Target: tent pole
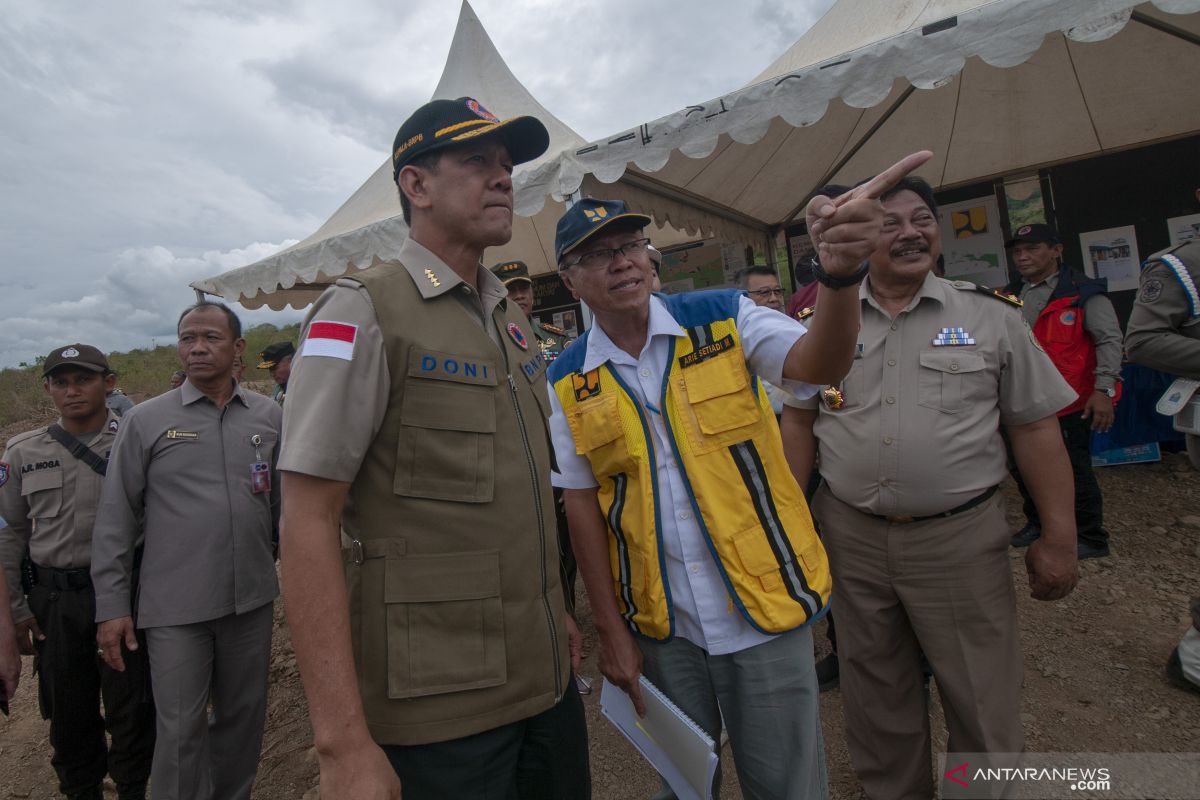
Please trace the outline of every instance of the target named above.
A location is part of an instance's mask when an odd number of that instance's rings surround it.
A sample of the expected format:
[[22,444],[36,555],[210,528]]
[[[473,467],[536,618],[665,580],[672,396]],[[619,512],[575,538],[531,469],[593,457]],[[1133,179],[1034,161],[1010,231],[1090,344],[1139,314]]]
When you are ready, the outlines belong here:
[[805,196],[805,201],[794,208],[779,224],[784,226],[807,206],[807,197],[820,188],[827,185],[885,124],[912,94],[916,90],[914,86],[910,84],[882,115],[841,159],[821,177]]
[[1194,45],[1200,45],[1200,36],[1161,20],[1151,17],[1143,12],[1133,10],[1131,16],[1132,20],[1163,33],[1180,39]]
[[[585,330],[592,327],[593,322],[591,310],[581,298],[580,301],[582,323]],[[578,189],[564,197],[564,203],[568,209],[574,206],[582,197],[581,189]]]

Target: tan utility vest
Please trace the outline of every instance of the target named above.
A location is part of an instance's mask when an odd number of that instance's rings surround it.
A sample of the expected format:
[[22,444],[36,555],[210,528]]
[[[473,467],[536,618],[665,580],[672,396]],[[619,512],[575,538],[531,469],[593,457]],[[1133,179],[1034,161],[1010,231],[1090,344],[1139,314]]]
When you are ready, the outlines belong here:
[[488,321],[498,329],[502,351],[450,292],[424,300],[404,266],[391,260],[354,275],[371,296],[383,338],[391,381],[388,409],[349,492],[342,527],[354,544],[344,553],[356,665],[369,731],[380,744],[413,745],[461,738],[549,710],[561,697],[570,674],[552,493],[545,364],[524,314],[503,302]]

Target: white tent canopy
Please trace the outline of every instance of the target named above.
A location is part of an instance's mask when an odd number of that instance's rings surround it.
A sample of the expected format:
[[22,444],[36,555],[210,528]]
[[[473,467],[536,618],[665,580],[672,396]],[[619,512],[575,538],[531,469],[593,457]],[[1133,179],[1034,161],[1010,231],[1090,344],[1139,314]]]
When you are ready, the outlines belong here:
[[917,149],[932,149],[936,157],[919,171],[938,188],[959,185],[1194,133],[1200,124],[1200,0],[1159,0],[1140,4],[1126,0],[840,0],[800,40],[745,88],[560,155],[555,163],[519,177],[523,194],[566,196],[587,180],[630,183],[642,188],[641,210],[677,225],[695,221],[699,213],[722,238],[746,240],[748,231],[781,228],[797,214],[806,195],[828,182],[854,183]]
[[[266,306],[278,310],[290,305],[298,309],[314,301],[326,285],[340,276],[396,255],[407,236],[389,158],[317,231],[291,247],[258,262],[192,283],[193,289],[234,300],[251,309]],[[503,60],[468,2],[464,0],[444,71],[432,99],[451,99],[470,95],[501,118],[522,115],[536,116],[549,129],[549,150],[537,160],[517,167],[516,177],[554,167],[558,154],[584,146],[582,137],[550,113],[520,83]],[[502,247],[489,249],[485,257],[490,264],[517,258],[526,262],[534,274],[552,270],[555,226],[565,207],[562,202],[547,202],[544,196],[531,197],[528,191],[516,191],[512,241]],[[649,232],[657,245],[666,246],[699,237],[661,227]],[[631,204],[637,200],[636,190],[626,193]]]

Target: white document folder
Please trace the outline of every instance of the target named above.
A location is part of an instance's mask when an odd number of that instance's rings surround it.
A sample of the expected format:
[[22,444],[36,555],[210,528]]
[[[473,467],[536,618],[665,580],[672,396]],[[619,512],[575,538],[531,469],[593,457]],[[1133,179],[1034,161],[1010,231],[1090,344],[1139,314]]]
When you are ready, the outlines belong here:
[[645,717],[639,717],[628,695],[605,679],[601,690],[601,711],[630,741],[665,779],[680,800],[712,800],[711,787],[719,759],[714,740],[642,675],[639,679],[647,713]]

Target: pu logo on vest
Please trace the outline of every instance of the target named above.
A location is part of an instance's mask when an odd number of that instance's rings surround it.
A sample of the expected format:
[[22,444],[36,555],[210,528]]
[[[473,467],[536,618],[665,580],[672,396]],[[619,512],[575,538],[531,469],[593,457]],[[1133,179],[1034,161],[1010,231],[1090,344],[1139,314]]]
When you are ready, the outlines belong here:
[[422,355],[420,359],[420,371],[424,373],[432,373],[453,379],[489,379],[488,365],[447,357],[440,358],[430,355]]
[[593,370],[585,374],[577,372],[572,375],[572,384],[576,401],[582,401],[598,394],[600,390],[599,374],[598,370]]
[[714,357],[734,347],[734,341],[731,334],[715,342],[705,345],[686,355],[680,357],[679,362],[681,367],[686,368]]

